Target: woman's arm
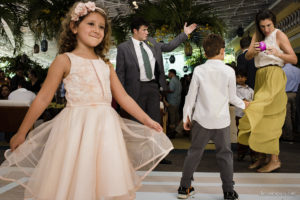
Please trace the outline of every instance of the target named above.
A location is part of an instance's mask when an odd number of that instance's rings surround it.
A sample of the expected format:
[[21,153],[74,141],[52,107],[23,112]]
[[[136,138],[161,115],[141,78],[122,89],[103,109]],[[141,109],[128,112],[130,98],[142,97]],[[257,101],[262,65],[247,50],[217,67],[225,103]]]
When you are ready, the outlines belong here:
[[48,73],[44,83],[41,89],[34,100],[29,109],[22,123],[17,132],[11,140],[10,144],[12,151],[16,149],[19,145],[23,143],[25,140],[26,135],[35,122],[42,113],[47,107],[51,101],[64,75],[68,73],[70,69],[70,62],[66,55],[58,55],[51,65],[48,71]]
[[287,36],[282,31],[278,30],[276,34],[276,38],[279,48],[284,52],[282,53],[281,53],[274,48],[275,47],[267,48],[267,53],[270,54],[271,54],[280,58],[286,63],[297,64],[297,57],[291,45]]
[[246,54],[245,53],[245,57],[247,60],[251,60],[252,59],[261,51],[259,47],[259,43],[257,42],[256,41],[256,34],[255,32],[252,38],[251,43]]
[[126,92],[119,80],[114,69],[112,64],[108,63],[110,67],[110,76],[111,88],[112,94],[114,98],[123,109],[142,123],[149,127],[154,129],[159,132],[161,132],[162,128],[159,123],[156,122],[151,119],[138,105]]

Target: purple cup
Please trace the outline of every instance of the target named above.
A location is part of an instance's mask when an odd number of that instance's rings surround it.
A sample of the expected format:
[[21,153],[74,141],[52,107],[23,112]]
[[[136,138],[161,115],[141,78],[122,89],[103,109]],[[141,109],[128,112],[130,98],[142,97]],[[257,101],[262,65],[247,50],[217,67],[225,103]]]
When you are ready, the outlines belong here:
[[266,50],[266,46],[265,42],[261,41],[260,43],[259,41],[259,48],[262,50],[260,51],[265,51]]

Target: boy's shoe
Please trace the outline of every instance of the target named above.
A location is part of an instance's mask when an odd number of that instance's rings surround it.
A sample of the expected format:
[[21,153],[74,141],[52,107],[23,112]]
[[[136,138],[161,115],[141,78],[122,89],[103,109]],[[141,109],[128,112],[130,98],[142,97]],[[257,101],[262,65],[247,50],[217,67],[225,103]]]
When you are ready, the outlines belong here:
[[239,196],[236,191],[233,190],[233,192],[224,192],[224,200],[239,200]]
[[186,188],[181,186],[178,188],[178,193],[177,198],[180,199],[186,199],[190,196],[194,195],[195,193],[195,191],[193,187]]

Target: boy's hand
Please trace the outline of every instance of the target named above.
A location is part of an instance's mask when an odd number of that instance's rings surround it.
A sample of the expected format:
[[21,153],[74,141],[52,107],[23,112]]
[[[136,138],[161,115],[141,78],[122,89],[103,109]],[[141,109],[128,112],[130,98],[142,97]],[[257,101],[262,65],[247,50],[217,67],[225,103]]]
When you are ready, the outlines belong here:
[[184,130],[190,130],[191,129],[191,125],[192,125],[190,121],[189,116],[187,116],[187,121],[183,124]]
[[247,109],[250,104],[251,103],[245,100],[243,100],[245,104],[245,109]]

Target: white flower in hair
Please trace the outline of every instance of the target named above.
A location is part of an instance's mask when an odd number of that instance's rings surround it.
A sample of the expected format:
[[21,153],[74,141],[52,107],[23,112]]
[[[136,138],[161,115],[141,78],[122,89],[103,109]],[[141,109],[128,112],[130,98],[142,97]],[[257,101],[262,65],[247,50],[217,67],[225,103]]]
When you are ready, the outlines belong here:
[[80,1],[76,7],[73,13],[72,14],[72,18],[70,18],[74,21],[78,21],[79,19],[79,17],[86,15],[88,12],[87,7],[86,9],[85,3],[81,3]]
[[80,16],[81,17],[86,15],[90,12],[94,12],[97,8],[97,11],[99,11],[105,15],[106,15],[105,11],[103,9],[96,7],[95,3],[90,1],[86,3],[79,2],[81,3],[78,3],[76,7],[71,15],[71,20],[74,21],[78,21]]
[[88,9],[88,11],[95,11],[96,7],[94,2],[90,2],[90,1],[86,3],[85,4],[85,5]]

